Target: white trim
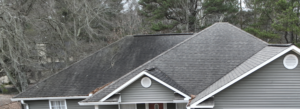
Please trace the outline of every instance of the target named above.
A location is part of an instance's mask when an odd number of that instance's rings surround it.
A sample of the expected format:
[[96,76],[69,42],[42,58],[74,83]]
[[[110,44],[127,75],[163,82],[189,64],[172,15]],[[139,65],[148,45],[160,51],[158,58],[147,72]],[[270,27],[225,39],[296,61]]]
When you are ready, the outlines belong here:
[[149,103],[145,103],[145,109],[149,109]]
[[95,105],[95,109],[99,109],[99,106],[97,105]]
[[[117,93],[128,86],[132,83],[138,79],[145,74],[142,73],[140,73],[128,81],[124,84],[119,87],[109,94],[105,96],[105,97],[100,100],[101,102],[102,100],[102,102],[106,100],[110,97],[116,93]],[[143,72],[145,72],[144,70]]]
[[121,104],[119,102],[78,102],[79,105],[114,105]]
[[145,71],[143,71],[128,81],[124,84],[119,87],[109,94],[105,96],[105,97],[100,100],[102,102],[106,100],[110,97],[116,93],[117,93],[125,88],[131,84],[144,75],[145,75],[153,79],[163,85],[174,91],[179,94],[185,97],[184,100],[189,100],[190,98],[191,97],[185,94],[173,87],[169,85],[155,77]]
[[167,109],[167,103],[163,103],[163,109]]
[[190,101],[188,100],[173,100],[173,103],[188,103]]
[[108,105],[123,104],[137,104],[142,103],[146,104],[153,103],[188,103],[188,101],[182,101],[184,100],[180,101],[175,101],[177,102],[171,101],[156,101],[142,102],[78,102],[79,105]]
[[[296,55],[292,54],[289,54],[285,56],[283,60],[283,65],[284,63],[285,68],[289,69],[293,69],[297,67],[298,63],[298,59]],[[294,58],[296,62],[295,63],[293,66],[288,66],[287,61],[288,61],[287,58],[289,58],[290,57]]]
[[184,100],[189,100],[191,97],[188,95],[187,95],[173,87],[164,82],[157,78],[146,72],[144,72],[145,74],[146,75],[151,78],[165,86],[179,94],[185,97]]
[[21,104],[25,105],[25,109],[29,109],[29,108],[28,104],[23,101],[25,100],[21,100]]
[[221,87],[209,94],[205,96],[199,100],[192,104],[191,105],[190,107],[193,108],[197,106],[197,104],[201,103],[202,102],[212,96],[228,87],[240,80],[254,72],[259,69],[273,61],[278,58],[290,51],[293,50],[293,51],[298,53],[299,55],[300,53],[300,49],[293,45],[292,46],[281,52],[268,60],[264,62],[258,66],[245,73],[237,78],[228,83]]
[[188,106],[188,102],[185,107],[187,108],[185,109],[190,109]]
[[[152,82],[150,78],[148,77],[143,77],[141,80],[141,85],[145,88],[149,88],[152,84]],[[149,83],[150,84],[145,84],[145,81],[148,81]]]
[[67,109],[67,104],[65,99],[58,99],[56,100],[48,100],[49,102],[49,108],[52,109],[51,102],[52,101],[63,101],[65,106],[65,109]]
[[135,109],[137,109],[137,104],[135,104]]
[[32,100],[50,100],[54,99],[52,100],[65,99],[74,99],[83,98],[87,98],[90,96],[71,96],[69,97],[45,97],[31,98],[11,98],[11,101],[16,101],[27,100],[25,101]]
[[187,108],[214,108],[214,105],[210,105],[212,106],[201,106],[189,107]]

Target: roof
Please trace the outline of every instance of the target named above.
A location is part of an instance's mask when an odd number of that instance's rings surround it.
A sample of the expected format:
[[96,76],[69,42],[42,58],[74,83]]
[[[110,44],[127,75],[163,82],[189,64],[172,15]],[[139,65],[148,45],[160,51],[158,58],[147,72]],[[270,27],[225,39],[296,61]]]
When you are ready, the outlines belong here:
[[176,81],[175,81],[163,72],[161,71],[157,68],[153,68],[150,70],[145,71],[158,79],[171,86],[183,93],[187,95],[189,95],[188,91],[186,90],[178,84],[177,83]]
[[[132,78],[121,86],[117,88],[111,93],[110,94],[111,96],[106,97],[109,99],[129,85],[135,81],[139,78],[143,76],[147,76],[161,84],[169,88],[180,95],[182,97],[187,97],[188,99],[190,98],[187,91],[182,87],[179,85],[173,80],[165,74],[158,69],[156,68],[152,68],[145,70]],[[82,101],[84,102],[98,102],[99,100],[98,96],[92,96],[85,100]],[[106,99],[102,101],[107,101],[107,99]]]
[[118,79],[113,82],[112,83],[96,93],[90,98],[84,100],[84,102],[95,101],[99,101],[104,98],[109,94],[138,74],[147,68],[152,67],[158,68],[179,85],[186,90],[188,94],[197,95],[211,85],[224,76],[258,52],[269,45],[267,43],[244,31],[228,23],[217,23],[185,40],[154,58],[145,63]]
[[116,42],[98,51],[82,60],[81,60],[62,70],[56,74],[40,82],[34,86],[21,93],[13,98],[22,98],[45,97],[54,97],[77,96],[88,96],[89,93],[95,89],[111,82],[119,78],[130,71],[151,59],[186,39],[192,36],[189,34],[177,34],[175,35],[170,34],[166,35],[162,35],[139,37],[127,36]]
[[[243,75],[248,74],[246,73],[252,70],[255,71],[253,69],[261,65],[268,60],[288,49],[289,47],[285,46],[277,47],[271,46],[267,46],[257,53],[235,68],[226,75],[204,90],[193,99],[190,103],[191,104],[196,105],[198,104],[194,104],[194,103],[203,101],[208,98],[214,95],[209,95],[211,94],[219,89],[220,89],[230,83],[230,82],[234,82],[234,80],[242,76]],[[218,90],[220,91],[222,90]],[[199,101],[200,100],[202,101]]]

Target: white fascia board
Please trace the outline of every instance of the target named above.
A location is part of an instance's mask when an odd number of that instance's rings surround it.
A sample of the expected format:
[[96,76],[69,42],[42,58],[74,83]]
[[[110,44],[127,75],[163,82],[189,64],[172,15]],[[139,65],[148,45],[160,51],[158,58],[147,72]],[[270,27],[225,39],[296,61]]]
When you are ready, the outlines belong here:
[[164,82],[150,74],[146,72],[145,71],[145,75],[146,75],[151,78],[163,85],[174,91],[179,94],[185,97],[184,100],[189,100],[191,97],[187,95],[173,87]]
[[44,97],[30,98],[11,98],[11,101],[18,101],[27,100],[25,101],[29,100],[27,101],[32,100],[52,100],[67,99],[76,99],[87,98],[90,96],[71,96],[67,97]]
[[[125,104],[130,104],[145,103],[174,103],[176,102],[168,101],[152,101],[148,102],[78,102],[79,105],[110,105]],[[187,103],[187,101],[185,102],[181,102],[183,103]]]
[[78,102],[79,105],[115,105],[119,104],[119,102]]
[[113,95],[117,93],[125,88],[131,84],[138,79],[143,76],[145,71],[143,71],[128,81],[124,84],[119,87],[109,94],[105,96],[105,97],[100,100],[102,102],[103,102]]
[[173,100],[173,103],[188,103],[190,101],[188,100]]
[[210,105],[212,106],[193,106],[195,107],[190,106],[189,108],[214,108],[214,105]]
[[257,70],[268,64],[273,61],[290,51],[292,50],[297,53],[300,54],[300,49],[297,47],[293,45],[292,46],[283,51],[266,61],[254,68],[242,75],[228,83],[216,90],[202,98],[196,102],[190,105],[192,106],[189,106],[193,108],[198,106],[196,105],[202,102],[212,96],[228,87],[240,80],[256,71]]
[[174,91],[179,94],[185,97],[184,100],[189,100],[191,97],[185,94],[173,87],[164,82],[153,76],[145,71],[143,71],[137,75],[118,88],[116,89],[112,92],[100,100],[102,102],[103,102],[113,95],[117,93],[125,88],[131,84],[144,75],[145,75],[153,79],[163,85]]

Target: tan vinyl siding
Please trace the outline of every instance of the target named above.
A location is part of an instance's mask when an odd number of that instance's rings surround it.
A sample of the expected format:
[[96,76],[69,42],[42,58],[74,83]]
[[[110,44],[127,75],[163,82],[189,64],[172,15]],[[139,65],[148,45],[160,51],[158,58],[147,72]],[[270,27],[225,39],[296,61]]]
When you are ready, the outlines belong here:
[[166,87],[152,79],[151,78],[152,84],[149,88],[144,88],[141,84],[141,78],[137,80],[120,92],[121,94],[121,102],[147,102],[156,101],[160,102],[161,101],[172,102],[174,98],[174,91]]
[[[215,100],[215,105],[214,109],[273,109],[300,109],[300,64],[295,69],[289,70],[284,67],[283,62],[284,55],[250,75],[217,94],[214,96]],[[295,52],[290,52],[286,54],[294,53]],[[300,57],[296,54],[299,60]]]

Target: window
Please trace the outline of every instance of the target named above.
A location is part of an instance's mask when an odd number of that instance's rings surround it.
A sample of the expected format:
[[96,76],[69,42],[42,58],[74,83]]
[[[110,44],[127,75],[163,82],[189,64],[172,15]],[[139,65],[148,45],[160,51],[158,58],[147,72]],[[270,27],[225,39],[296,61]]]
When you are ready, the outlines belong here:
[[159,105],[157,104],[155,104],[154,107],[154,109],[159,109]]
[[136,104],[121,104],[121,109],[136,109]]
[[65,100],[50,100],[49,103],[50,109],[67,109],[66,102]]
[[141,85],[146,88],[150,87],[151,85],[151,79],[147,77],[143,77],[141,81]]

